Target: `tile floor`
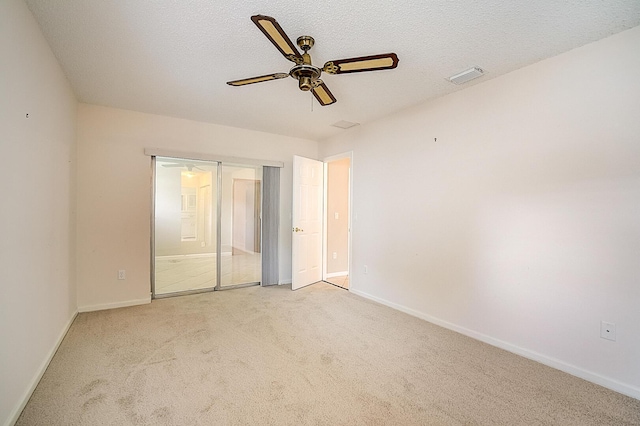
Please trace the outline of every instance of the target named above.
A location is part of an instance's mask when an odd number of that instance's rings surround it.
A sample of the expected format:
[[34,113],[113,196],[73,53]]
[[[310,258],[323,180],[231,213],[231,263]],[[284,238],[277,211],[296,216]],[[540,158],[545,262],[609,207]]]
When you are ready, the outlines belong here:
[[[155,293],[159,295],[183,291],[203,289],[215,287],[216,283],[216,256],[213,254],[206,257],[174,257],[156,257],[155,268]],[[222,255],[221,287],[261,281],[261,253],[243,253],[242,254]]]

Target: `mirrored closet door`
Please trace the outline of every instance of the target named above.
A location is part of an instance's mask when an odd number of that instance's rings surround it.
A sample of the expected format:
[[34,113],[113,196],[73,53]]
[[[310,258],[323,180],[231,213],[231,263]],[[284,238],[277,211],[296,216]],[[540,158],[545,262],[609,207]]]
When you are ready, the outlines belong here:
[[261,193],[262,167],[161,157],[154,157],[154,199],[152,273],[152,290],[154,297],[158,297],[242,286],[259,284],[261,273]]

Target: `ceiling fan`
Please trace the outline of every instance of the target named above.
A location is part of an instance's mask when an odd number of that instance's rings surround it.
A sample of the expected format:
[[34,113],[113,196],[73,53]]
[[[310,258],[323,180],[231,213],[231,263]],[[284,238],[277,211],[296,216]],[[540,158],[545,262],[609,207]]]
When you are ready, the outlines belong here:
[[172,163],[168,164],[162,164],[163,167],[172,168],[176,167],[185,168],[190,172],[194,169],[200,170],[202,171],[206,171],[206,170],[199,167],[192,163]]
[[275,19],[269,16],[255,15],[250,18],[283,55],[287,60],[296,63],[288,73],[277,73],[227,82],[230,86],[240,86],[285,78],[291,76],[297,80],[301,91],[311,91],[320,104],[324,106],[335,103],[336,99],[325,84],[320,78],[322,72],[329,74],[339,74],[389,69],[396,68],[399,60],[395,53],[391,53],[335,60],[326,62],[322,68],[313,65],[309,51],[313,46],[315,42],[312,36],[301,36],[297,38],[297,45],[304,53],[300,54],[299,50],[294,45]]

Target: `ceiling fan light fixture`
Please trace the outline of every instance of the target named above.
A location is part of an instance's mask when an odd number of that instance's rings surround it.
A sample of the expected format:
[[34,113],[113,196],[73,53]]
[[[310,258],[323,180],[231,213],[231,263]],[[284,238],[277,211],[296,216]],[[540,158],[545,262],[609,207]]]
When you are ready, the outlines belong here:
[[482,68],[476,66],[456,74],[448,78],[447,80],[455,84],[460,85],[465,83],[476,78],[480,77],[485,74]]
[[310,77],[300,77],[299,80],[299,89],[303,91],[308,91],[312,89],[312,82]]

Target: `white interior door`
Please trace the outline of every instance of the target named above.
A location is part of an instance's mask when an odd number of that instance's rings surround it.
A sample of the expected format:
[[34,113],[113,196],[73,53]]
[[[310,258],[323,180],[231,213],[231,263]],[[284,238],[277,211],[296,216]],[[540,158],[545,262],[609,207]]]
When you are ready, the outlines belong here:
[[302,157],[294,156],[293,163],[294,174],[293,172],[292,247],[292,289],[294,290],[322,280],[322,236],[323,208],[323,186],[324,182],[323,173],[324,166],[323,162]]

